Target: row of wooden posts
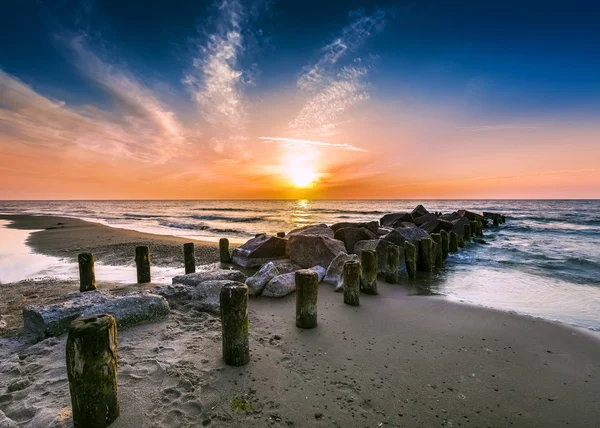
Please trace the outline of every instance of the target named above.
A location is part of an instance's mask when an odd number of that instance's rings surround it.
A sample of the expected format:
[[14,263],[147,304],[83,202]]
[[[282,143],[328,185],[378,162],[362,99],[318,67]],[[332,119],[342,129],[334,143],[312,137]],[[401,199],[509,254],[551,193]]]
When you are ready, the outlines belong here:
[[[119,404],[117,396],[117,328],[114,316],[107,314],[77,319],[72,323],[68,333],[66,356],[68,377],[73,411],[73,423],[75,428],[106,428],[119,416]],[[236,367],[246,365],[250,360],[248,306],[248,289],[246,285],[233,283],[222,287],[220,294],[220,301],[222,328],[222,358],[227,365]],[[378,295],[377,284],[378,263],[376,251],[361,251],[361,261],[352,260],[345,263],[342,274],[344,303],[351,306],[359,306],[360,292],[372,295]],[[474,236],[482,236],[482,223],[475,221],[465,226],[463,237],[453,232],[442,231],[420,241],[419,261],[421,270],[431,271],[434,266],[440,266],[449,253],[455,252]],[[296,295],[296,327],[304,329],[317,328],[318,274],[310,268],[295,271]],[[391,245],[387,248],[385,280],[389,283],[398,283],[400,252],[399,246]],[[136,247],[136,262],[138,269],[138,282],[150,282],[150,260],[148,247]],[[81,283],[95,283],[93,276],[93,257],[88,253],[79,256]],[[414,279],[417,269],[417,251],[415,245],[407,241],[404,247],[408,276]],[[194,246],[192,242],[184,245],[185,273],[195,272]],[[223,238],[220,243],[221,261],[229,261],[229,242]],[[433,252],[433,241],[438,251]],[[91,264],[91,269],[81,269]]]

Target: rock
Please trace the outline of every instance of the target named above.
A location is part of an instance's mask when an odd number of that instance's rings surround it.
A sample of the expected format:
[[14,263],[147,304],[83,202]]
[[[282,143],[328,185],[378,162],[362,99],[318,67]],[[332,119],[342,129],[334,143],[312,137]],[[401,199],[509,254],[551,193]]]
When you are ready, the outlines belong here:
[[400,228],[397,228],[381,239],[389,241],[402,248],[404,247],[404,242],[408,241],[414,244],[418,243],[421,239],[425,238],[429,238],[429,234],[424,230],[420,228],[414,227],[404,227]]
[[391,227],[393,228],[396,227],[396,223],[407,222],[412,222],[413,218],[411,214],[407,212],[400,212],[398,213],[393,213],[384,215],[380,220],[380,226]]
[[343,272],[344,264],[348,261],[356,261],[360,262],[360,258],[354,254],[349,254],[341,253],[334,258],[328,267],[326,273],[325,277],[323,280],[324,282],[329,283],[335,285],[335,291],[339,291],[343,290]]
[[418,205],[411,213],[413,218],[415,218],[420,217],[425,215],[430,214],[426,208],[422,205]]
[[18,424],[14,421],[10,419],[0,410],[0,428],[18,428]]
[[247,277],[244,273],[234,269],[213,269],[215,270],[202,271],[184,275],[175,276],[172,280],[172,284],[183,284],[192,286],[196,286],[203,282],[211,280],[224,280],[240,282],[245,282]]
[[356,242],[363,240],[376,239],[377,235],[371,231],[365,228],[346,227],[348,228],[342,228],[336,231],[334,237],[339,240],[343,242],[348,253],[352,253],[354,249]]
[[460,210],[459,209],[458,214],[464,217],[465,217],[471,221],[478,221],[484,225],[487,224],[487,220],[483,215],[479,214],[466,210]]
[[[360,257],[361,251],[366,250],[375,251],[377,255],[378,267],[377,271],[379,276],[384,276],[386,272],[386,262],[388,247],[396,244],[383,239],[376,239],[372,240],[359,241],[355,246],[353,253]],[[400,260],[400,273],[406,273],[406,265],[404,257],[404,247],[399,248]]]
[[309,268],[316,265],[324,266],[329,266],[332,260],[340,253],[346,253],[344,243],[338,240],[322,236],[302,235],[289,236],[287,251],[292,262],[298,265],[302,268]]
[[262,296],[279,298],[287,295],[295,291],[295,272],[289,272],[291,273],[282,274],[275,277],[266,285],[262,293]]
[[[447,231],[451,231],[453,228],[453,224],[449,221],[439,218],[435,217],[420,225],[420,228],[428,232],[429,234],[434,233],[438,233],[443,230]],[[428,216],[423,216],[426,217]]]
[[264,234],[259,234],[242,245],[234,249],[232,253],[232,262],[243,267],[258,267],[273,260],[286,258],[286,239],[273,236],[268,236]]
[[9,392],[13,392],[22,390],[28,387],[32,384],[31,380],[28,378],[19,378],[14,381],[9,384],[8,383],[7,390]]
[[279,274],[283,274],[293,272],[302,269],[299,265],[295,264],[289,259],[279,259],[281,260],[276,260],[272,262],[279,272]]
[[191,295],[191,300],[197,302],[201,309],[217,314],[220,313],[220,293],[222,288],[227,285],[233,283],[243,285],[237,281],[227,280],[209,280],[203,282],[197,286],[192,288]]
[[322,266],[316,265],[318,266],[314,266],[310,269],[316,272],[318,277],[318,282],[320,283],[324,278],[326,274],[327,269]]
[[364,228],[374,233],[377,233],[379,226],[379,222],[375,221],[368,222],[342,222],[331,225],[331,229],[335,232],[341,229],[350,227],[355,228]]
[[428,222],[433,220],[437,220],[438,217],[434,214],[426,214],[426,215],[415,217],[414,222],[415,226],[420,226]]
[[462,217],[458,212],[454,212],[454,213],[447,214],[443,214],[438,218],[449,221],[451,222],[459,219]]
[[292,230],[287,236],[288,239],[293,236],[303,235],[304,236],[320,236],[324,237],[333,238],[334,236],[334,231],[325,224],[319,224],[315,225],[307,226]]
[[114,316],[117,322],[118,327],[122,328],[143,322],[161,319],[168,315],[170,310],[167,300],[161,296],[147,292],[135,293],[122,296],[117,296],[101,290],[95,290],[82,293],[70,294],[64,302],[48,306],[26,306],[23,310],[24,328],[40,338],[51,336],[58,336],[67,331],[72,321],[76,318],[106,313]]
[[263,265],[259,271],[251,277],[248,278],[245,283],[248,287],[248,292],[250,296],[257,296],[261,294],[263,290],[267,283],[280,274],[278,269],[272,261]]
[[170,304],[175,301],[180,300],[192,300],[192,291],[194,287],[189,285],[179,284],[175,284],[173,285],[164,285],[158,286],[153,288],[151,292],[155,294],[159,295],[165,298]]
[[454,231],[460,238],[460,236],[464,236],[464,229],[465,225],[470,225],[470,220],[469,220],[465,217],[460,217],[459,219],[452,221],[453,227],[450,231]]
[[380,227],[377,231],[376,235],[377,234],[379,236],[384,236],[386,235],[393,230],[393,228],[387,227]]

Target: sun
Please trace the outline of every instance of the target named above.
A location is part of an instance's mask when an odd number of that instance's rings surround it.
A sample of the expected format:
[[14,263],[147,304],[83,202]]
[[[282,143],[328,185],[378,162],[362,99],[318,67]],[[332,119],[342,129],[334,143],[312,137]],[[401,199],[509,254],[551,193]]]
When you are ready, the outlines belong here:
[[318,173],[309,167],[301,166],[295,166],[288,169],[287,174],[293,186],[297,188],[308,188],[313,186],[315,182],[319,177]]

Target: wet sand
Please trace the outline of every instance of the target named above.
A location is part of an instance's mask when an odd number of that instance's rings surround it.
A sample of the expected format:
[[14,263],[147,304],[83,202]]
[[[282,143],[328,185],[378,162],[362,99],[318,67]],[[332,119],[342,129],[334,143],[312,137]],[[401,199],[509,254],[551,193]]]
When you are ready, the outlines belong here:
[[[242,368],[225,367],[220,358],[220,322],[217,317],[197,310],[192,302],[174,306],[171,316],[164,322],[139,326],[119,332],[119,393],[122,415],[111,427],[195,427],[199,426],[288,427],[330,426],[339,427],[425,427],[446,426],[479,427],[596,427],[600,418],[600,340],[585,331],[546,321],[447,301],[439,297],[414,295],[410,286],[379,284],[380,296],[361,295],[360,307],[347,307],[331,285],[321,285],[319,291],[319,327],[309,331],[295,328],[295,294],[282,299],[259,298],[250,300],[251,363]],[[24,335],[0,339],[0,410],[24,427],[70,426],[70,404],[64,359],[65,337],[47,339],[33,345]]]

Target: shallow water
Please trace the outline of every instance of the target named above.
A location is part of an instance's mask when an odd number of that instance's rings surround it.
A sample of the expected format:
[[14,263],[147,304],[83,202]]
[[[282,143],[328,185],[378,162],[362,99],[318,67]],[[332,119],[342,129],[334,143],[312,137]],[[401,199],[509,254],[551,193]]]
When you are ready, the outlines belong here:
[[389,212],[410,211],[421,202],[431,211],[451,212],[463,208],[479,211],[501,212],[507,216],[507,223],[498,229],[486,231],[485,244],[472,244],[466,249],[448,259],[447,267],[428,281],[429,287],[452,298],[600,330],[600,201],[532,201],[480,200],[454,201],[446,200],[416,201],[396,200],[344,201],[72,201],[28,202],[10,201],[0,202],[0,214],[39,214],[62,215],[91,220],[112,226],[147,232],[215,241],[224,236],[235,242],[243,242],[258,232],[274,233],[313,223],[334,223],[340,221],[374,220]]

